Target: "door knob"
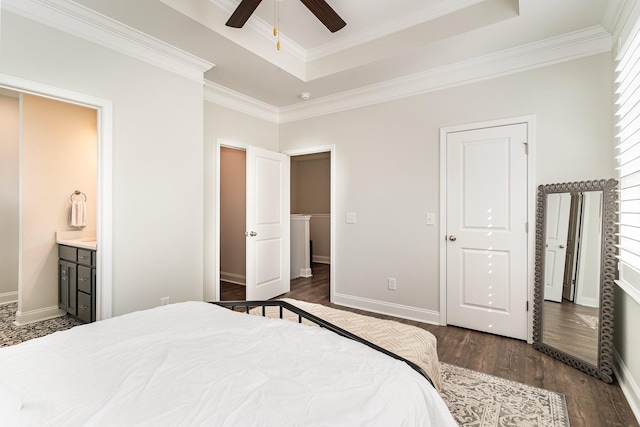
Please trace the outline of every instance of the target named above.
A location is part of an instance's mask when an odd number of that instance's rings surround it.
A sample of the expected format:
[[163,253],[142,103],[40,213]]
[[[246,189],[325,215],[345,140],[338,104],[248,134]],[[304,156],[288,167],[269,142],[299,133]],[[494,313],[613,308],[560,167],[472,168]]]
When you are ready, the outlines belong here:
[[559,248],[562,248],[560,249],[565,248],[565,245],[561,245],[563,244],[559,245]]
[[[248,235],[252,237],[258,236],[257,235],[257,233],[255,231],[251,231]],[[246,232],[245,234],[247,234]]]
[[450,241],[456,241],[457,239],[458,238],[454,235],[450,235],[449,238]]

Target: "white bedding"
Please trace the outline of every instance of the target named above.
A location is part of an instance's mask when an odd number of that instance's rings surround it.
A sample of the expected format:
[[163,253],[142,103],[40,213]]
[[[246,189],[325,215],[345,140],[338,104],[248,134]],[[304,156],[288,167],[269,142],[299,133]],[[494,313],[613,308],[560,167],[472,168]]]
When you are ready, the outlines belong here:
[[188,302],[137,312],[57,333],[0,350],[0,422],[19,418],[24,426],[123,426],[127,425],[168,426],[216,425],[233,426],[398,426],[452,426],[456,424],[438,393],[427,381],[405,364],[325,330],[278,319],[269,319],[233,312],[208,303]]

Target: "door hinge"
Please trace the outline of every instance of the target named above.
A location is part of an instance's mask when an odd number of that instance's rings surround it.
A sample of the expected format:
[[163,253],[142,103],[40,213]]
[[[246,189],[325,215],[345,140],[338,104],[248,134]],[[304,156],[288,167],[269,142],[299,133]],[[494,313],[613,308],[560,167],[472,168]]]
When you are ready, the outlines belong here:
[[527,221],[525,224],[525,232],[528,233],[529,231],[529,224]]
[[525,150],[525,154],[528,155],[529,153],[529,147],[528,142],[523,142],[524,148]]
[[529,309],[529,301],[526,301],[526,310],[528,313]]

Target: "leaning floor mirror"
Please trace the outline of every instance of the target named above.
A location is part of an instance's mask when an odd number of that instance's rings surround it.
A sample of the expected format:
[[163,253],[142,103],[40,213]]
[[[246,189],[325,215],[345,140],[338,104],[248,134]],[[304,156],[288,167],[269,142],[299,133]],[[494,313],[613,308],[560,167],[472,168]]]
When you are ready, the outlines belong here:
[[616,245],[616,220],[617,180],[611,179],[542,185],[538,187],[536,223],[536,237],[533,342],[535,348],[574,367],[609,383],[613,381],[613,347],[614,281],[617,275]]

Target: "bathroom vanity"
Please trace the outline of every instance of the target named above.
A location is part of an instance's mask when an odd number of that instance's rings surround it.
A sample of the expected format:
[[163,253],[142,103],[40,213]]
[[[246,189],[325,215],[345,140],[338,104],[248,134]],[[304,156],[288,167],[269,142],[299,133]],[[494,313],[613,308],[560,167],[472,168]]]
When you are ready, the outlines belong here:
[[58,272],[59,300],[59,308],[86,323],[94,322],[96,318],[96,250],[95,241],[85,240],[58,240],[59,267]]

